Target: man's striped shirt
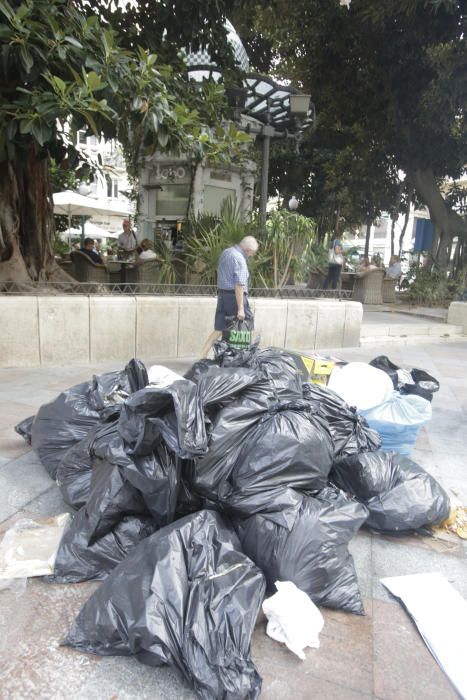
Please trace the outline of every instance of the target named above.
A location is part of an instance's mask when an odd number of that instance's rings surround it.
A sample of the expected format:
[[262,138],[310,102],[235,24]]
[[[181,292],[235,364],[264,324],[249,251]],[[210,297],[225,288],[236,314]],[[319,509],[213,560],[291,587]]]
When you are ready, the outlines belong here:
[[249,272],[247,264],[247,257],[238,244],[224,250],[219,259],[217,275],[217,286],[219,289],[232,290],[238,285],[244,286],[244,292],[248,292],[248,286]]

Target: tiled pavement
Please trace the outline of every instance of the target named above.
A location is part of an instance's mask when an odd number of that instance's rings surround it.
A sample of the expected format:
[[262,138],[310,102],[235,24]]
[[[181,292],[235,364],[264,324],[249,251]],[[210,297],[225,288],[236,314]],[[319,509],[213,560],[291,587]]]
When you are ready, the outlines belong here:
[[[320,649],[308,651],[304,663],[265,635],[265,620],[259,619],[253,642],[253,656],[263,679],[262,699],[269,700],[339,700],[369,698],[380,700],[450,700],[458,696],[432,657],[405,611],[392,599],[378,580],[383,576],[440,570],[463,596],[467,597],[466,546],[459,540],[442,541],[415,536],[400,538],[381,537],[360,531],[351,543],[367,614],[362,617],[322,608],[325,620]],[[187,700],[196,697],[175,672],[168,668],[155,669],[138,664],[134,659],[89,657],[58,646],[76,614],[97,583],[56,586],[34,580],[0,591],[0,696],[1,700],[54,699],[118,700],[135,699]],[[53,398],[60,390],[115,366],[0,370],[0,531],[26,513],[52,515],[67,510],[57,490],[32,452],[13,431],[13,424],[33,413],[41,403]],[[370,347],[340,350],[343,359],[367,361],[378,354],[388,354],[394,362],[426,369],[441,381],[441,389],[433,401],[433,422],[421,433],[412,457],[440,480],[445,487],[467,504],[466,432],[467,400],[467,342],[450,342],[428,346]],[[167,365],[182,373],[189,363],[172,361]]]

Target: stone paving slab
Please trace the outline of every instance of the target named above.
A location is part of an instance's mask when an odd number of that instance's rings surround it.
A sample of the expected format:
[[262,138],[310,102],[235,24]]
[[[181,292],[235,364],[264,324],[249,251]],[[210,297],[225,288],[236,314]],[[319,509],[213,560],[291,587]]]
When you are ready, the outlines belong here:
[[[458,591],[467,597],[466,544],[457,538],[448,541],[412,535],[395,539],[361,530],[350,544],[367,613],[363,617],[322,608],[325,620],[320,649],[308,650],[304,663],[265,635],[265,621],[261,615],[254,633],[252,655],[263,678],[262,698],[266,700],[309,700],[317,697],[326,700],[419,700],[453,700],[458,696],[431,655],[407,613],[379,582],[381,576],[440,570]],[[53,585],[31,579],[23,591],[21,581],[12,589],[0,590],[0,652],[1,700],[18,700],[193,700],[196,696],[175,671],[169,668],[151,668],[124,657],[103,658],[88,656],[59,646],[81,606],[98,584]],[[23,515],[50,516],[68,510],[57,488],[23,440],[12,429],[9,419],[21,420],[61,390],[101,372],[118,368],[110,363],[94,367],[0,370],[0,533]],[[467,341],[438,345],[397,347],[371,346],[334,351],[345,359],[367,361],[379,354],[386,354],[398,364],[423,368],[439,379],[442,387],[433,402],[433,422],[420,432],[413,458],[443,483],[446,489],[467,495],[465,461],[467,434],[464,430],[467,407]],[[184,373],[190,362],[174,361],[165,364],[178,373]]]

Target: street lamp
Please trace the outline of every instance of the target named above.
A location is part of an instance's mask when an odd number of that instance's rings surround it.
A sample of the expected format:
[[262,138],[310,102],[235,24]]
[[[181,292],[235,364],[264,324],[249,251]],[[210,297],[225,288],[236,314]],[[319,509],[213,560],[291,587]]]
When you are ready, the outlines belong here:
[[289,209],[291,212],[295,212],[298,208],[299,203],[294,194],[289,201],[288,204]]
[[[277,129],[271,125],[272,118],[271,109],[274,105],[274,100],[270,98],[267,99],[266,124],[261,128],[261,134],[263,138],[262,161],[261,181],[260,204],[260,218],[263,228],[266,220],[270,151],[270,144],[271,138],[285,138],[292,136],[298,139],[298,134],[289,134],[286,128],[284,131]],[[307,116],[310,106],[311,95],[295,94],[289,94],[289,113],[291,117],[295,118],[298,125]]]

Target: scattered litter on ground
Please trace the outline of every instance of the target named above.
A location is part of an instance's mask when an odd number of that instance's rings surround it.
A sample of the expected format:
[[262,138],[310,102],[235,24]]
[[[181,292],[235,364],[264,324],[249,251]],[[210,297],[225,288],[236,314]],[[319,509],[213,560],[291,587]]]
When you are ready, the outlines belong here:
[[467,507],[463,506],[455,506],[451,511],[449,517],[438,525],[432,527],[432,531],[435,537],[447,532],[454,534],[463,539],[467,540]]
[[50,574],[54,571],[55,560],[59,545],[65,529],[70,520],[70,515],[66,513],[55,517],[38,520],[24,519],[17,520],[13,526],[6,532],[0,544],[0,579],[19,579]]
[[467,697],[467,669],[465,653],[465,631],[467,627],[467,602],[440,573],[427,573],[385,578],[380,581],[393,595],[399,599],[414,621],[427,646],[463,699]]

